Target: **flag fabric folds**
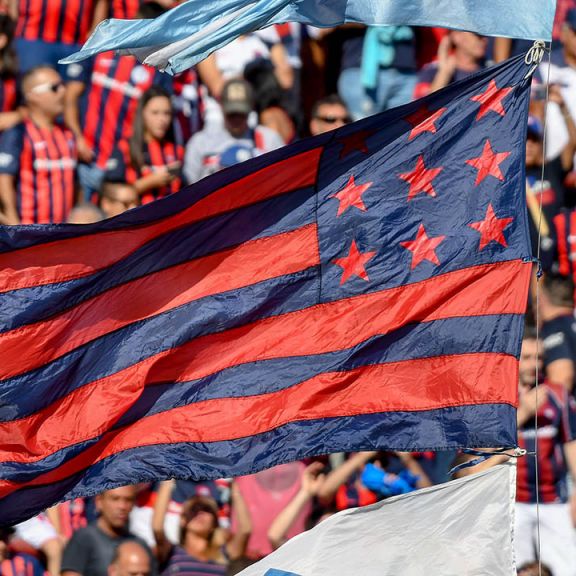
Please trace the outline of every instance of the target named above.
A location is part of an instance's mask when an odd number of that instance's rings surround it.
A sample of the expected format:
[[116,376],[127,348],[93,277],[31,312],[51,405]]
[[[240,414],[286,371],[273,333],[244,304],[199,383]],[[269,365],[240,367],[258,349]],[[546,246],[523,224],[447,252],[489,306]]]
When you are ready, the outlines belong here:
[[200,479],[247,474],[278,463],[315,454],[366,449],[420,450],[515,445],[518,356],[531,267],[524,198],[524,147],[530,84],[522,57],[474,75],[424,99],[242,163],[207,178],[175,195],[98,224],[0,228],[0,523],[14,523],[65,497],[71,498],[128,483],[172,477]]
[[420,576],[424,574],[441,574],[445,576],[459,576],[463,574],[489,574],[493,576],[514,576],[516,572],[513,553],[513,520],[516,476],[514,464],[505,464],[475,475],[389,499],[367,507],[345,510],[328,518],[309,531],[294,537],[272,554],[241,572],[239,576],[346,576],[353,574],[376,576],[391,574],[398,576]]
[[75,62],[108,50],[116,50],[137,56],[140,61],[175,74],[189,68],[241,35],[275,24],[287,22],[296,22],[318,27],[331,27],[346,23],[360,23],[372,26],[403,25],[422,26],[437,26],[471,31],[485,35],[551,41],[556,4],[555,0],[400,0],[332,0],[325,2],[314,0],[223,0],[208,2],[204,0],[188,0],[155,20],[106,20],[98,26],[81,51],[64,59],[63,63]]

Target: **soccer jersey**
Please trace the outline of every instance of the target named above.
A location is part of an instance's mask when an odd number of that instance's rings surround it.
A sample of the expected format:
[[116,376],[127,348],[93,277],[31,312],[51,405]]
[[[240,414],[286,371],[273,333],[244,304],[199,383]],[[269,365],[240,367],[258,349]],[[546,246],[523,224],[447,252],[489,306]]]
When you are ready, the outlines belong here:
[[0,564],[0,574],[3,576],[44,576],[44,571],[38,560],[31,556],[24,554],[16,554],[10,558],[3,560]]
[[131,19],[135,18],[139,9],[141,4],[141,0],[112,0],[110,7],[110,18]]
[[[167,141],[152,140],[144,143],[143,155],[144,159],[144,166],[139,170],[131,163],[128,141],[121,141],[113,154],[109,164],[108,179],[114,181],[125,181],[132,184],[138,179],[152,174],[160,168],[183,160],[184,152],[183,147]],[[166,186],[150,190],[141,195],[141,203],[145,204],[179,191],[182,187],[182,179],[178,177]]]
[[0,173],[10,174],[16,178],[16,190],[17,210],[22,224],[51,223],[60,223],[65,221],[73,205],[75,195],[77,155],[76,144],[72,132],[57,125],[51,128],[41,128],[29,119],[2,134],[0,141]]
[[538,442],[539,500],[544,503],[566,502],[568,495],[566,483],[566,464],[563,450],[564,444],[574,440],[576,431],[576,404],[563,386],[549,383],[541,387],[547,389],[547,400],[538,410],[538,430],[535,426],[535,419],[531,419],[518,430],[518,439],[519,447],[527,450],[528,455],[518,459],[517,478],[517,498],[518,502],[536,503],[536,463],[534,453]]
[[17,86],[15,77],[0,77],[0,112],[5,112],[12,111],[16,108],[17,100]]
[[199,576],[222,575],[226,575],[226,567],[222,564],[211,561],[202,561],[187,553],[184,549],[176,545],[173,549],[166,566],[162,572],[162,576],[170,576],[174,575],[183,576]]
[[66,501],[58,505],[57,510],[60,523],[60,531],[63,536],[68,539],[72,537],[73,533],[79,529],[87,526],[86,507],[84,498],[76,498],[70,501]]
[[49,43],[76,44],[84,44],[92,24],[94,13],[94,0],[18,0],[18,17],[15,34],[16,38],[22,38],[28,40],[42,40]]
[[119,141],[130,137],[139,99],[144,92],[154,84],[159,84],[169,90],[171,86],[171,79],[151,67],[140,64],[133,56],[118,56],[109,51],[95,57],[91,71],[87,67],[80,79],[88,88],[83,108],[83,134],[95,153],[95,163],[104,170],[107,162],[111,156],[116,145]]

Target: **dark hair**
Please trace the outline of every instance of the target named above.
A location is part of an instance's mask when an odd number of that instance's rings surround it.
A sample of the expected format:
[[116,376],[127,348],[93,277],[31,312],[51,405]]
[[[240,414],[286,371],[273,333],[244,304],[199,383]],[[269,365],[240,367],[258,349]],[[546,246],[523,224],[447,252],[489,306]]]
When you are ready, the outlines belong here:
[[143,2],[140,6],[137,12],[136,17],[139,19],[152,19],[156,18],[166,12],[166,9],[162,5],[158,3],[153,1]]
[[[531,562],[521,565],[523,566],[519,567],[517,572],[520,576],[524,571],[529,571],[526,576],[536,576],[540,573],[539,570],[539,562]],[[553,576],[552,572],[548,566],[542,563],[541,572],[542,576]]]
[[[130,159],[133,167],[140,171],[144,165],[144,130],[143,111],[147,104],[153,99],[159,97],[167,98],[171,102],[170,94],[163,88],[157,85],[153,85],[147,90],[141,96],[135,118],[132,135],[129,141],[129,145]],[[164,140],[171,142],[175,142],[173,125],[171,124],[166,134]]]
[[41,64],[31,68],[22,75],[21,80],[21,85],[23,90],[25,85],[25,84],[39,72],[45,70],[51,70],[57,73],[57,71],[55,67],[49,64]]
[[15,24],[13,19],[7,14],[0,14],[0,35],[4,34],[7,38],[6,44],[0,51],[0,77],[13,77],[17,75],[18,69],[16,53],[12,43],[15,30]]
[[526,323],[524,329],[523,340],[536,340],[537,338],[537,334],[536,327],[530,323]]
[[311,112],[311,117],[313,118],[317,117],[320,107],[324,105],[339,105],[347,110],[347,107],[343,100],[336,94],[331,95],[327,96],[316,101],[313,106]]
[[551,304],[557,306],[568,307],[572,308],[574,304],[574,284],[570,278],[556,274],[546,274],[543,278],[543,288],[545,291]]
[[[214,522],[214,532],[218,526],[218,508],[216,503],[211,497],[195,496],[185,502],[182,508],[181,517],[186,519],[186,524],[201,511],[209,512],[213,516]],[[184,525],[180,535],[180,544],[184,545],[186,534],[186,529]]]

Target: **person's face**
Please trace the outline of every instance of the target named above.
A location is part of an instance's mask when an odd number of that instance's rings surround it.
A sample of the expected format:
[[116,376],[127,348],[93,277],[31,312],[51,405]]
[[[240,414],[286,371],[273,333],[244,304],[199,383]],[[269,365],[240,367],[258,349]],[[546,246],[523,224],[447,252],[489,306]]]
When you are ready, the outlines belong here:
[[561,36],[561,40],[565,50],[568,54],[574,58],[576,58],[576,31],[572,27],[567,24],[565,24],[562,30]]
[[226,127],[229,132],[233,137],[238,138],[244,135],[248,128],[248,116],[244,114],[238,113],[231,113],[225,115],[225,123]]
[[519,379],[521,388],[531,388],[535,383],[537,368],[540,369],[542,365],[538,350],[537,339],[525,339],[522,343],[519,365]]
[[534,136],[529,134],[526,141],[526,166],[530,167],[541,165],[543,148],[542,143],[539,139]]
[[310,131],[312,135],[317,135],[340,127],[350,122],[350,119],[346,108],[340,104],[324,104],[319,107],[315,117],[311,119],[310,126]]
[[102,209],[108,217],[114,217],[130,209],[135,208],[138,204],[138,193],[134,187],[126,184],[107,184],[104,191],[100,204]]
[[61,115],[64,110],[64,104],[65,88],[60,76],[56,71],[49,69],[39,69],[31,79],[27,87],[26,96],[26,100],[29,105],[41,111],[51,118],[55,118]]
[[479,60],[485,57],[487,42],[486,38],[471,32],[452,32],[452,38],[455,48],[467,56],[474,59]]
[[142,111],[144,127],[145,133],[153,138],[160,140],[164,138],[170,127],[172,120],[172,112],[171,103],[169,99],[163,96],[157,96],[148,101]]
[[138,550],[134,549],[126,552],[122,552],[116,562],[110,566],[109,572],[109,576],[150,576],[151,572],[150,559],[144,550]]
[[184,512],[182,519],[182,523],[185,530],[205,538],[210,538],[217,526],[217,520],[214,509],[208,504],[201,501],[196,503]]
[[128,523],[130,513],[134,504],[136,492],[134,486],[128,486],[110,490],[105,492],[96,497],[96,507],[102,520],[110,527],[114,529],[122,529],[126,527]]

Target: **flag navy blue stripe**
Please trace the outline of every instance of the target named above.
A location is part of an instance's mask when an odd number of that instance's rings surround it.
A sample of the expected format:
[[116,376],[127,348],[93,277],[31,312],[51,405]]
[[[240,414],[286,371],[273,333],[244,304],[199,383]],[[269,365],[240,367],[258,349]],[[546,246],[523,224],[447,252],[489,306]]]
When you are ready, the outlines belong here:
[[[0,422],[20,418],[42,409],[76,389],[84,385],[119,371],[157,353],[174,348],[202,335],[218,332],[265,318],[305,308],[316,304],[318,293],[318,268],[314,267],[299,273],[284,276],[235,290],[200,299],[145,320],[137,322],[77,348],[54,361],[28,373],[2,381],[0,391]],[[236,313],[232,316],[225,313],[233,293]],[[107,352],[111,350],[116,351],[113,358]],[[23,389],[27,390],[26,395],[21,394]]]
[[[284,462],[337,451],[373,450],[382,448],[382,438],[386,438],[386,449],[404,451],[443,449],[456,449],[466,447],[490,447],[496,435],[508,447],[516,443],[515,408],[505,404],[487,404],[416,412],[396,412],[293,422],[264,433],[235,440],[209,443],[183,443],[155,445],[131,449],[114,455],[93,465],[86,471],[49,485],[21,489],[0,500],[0,525],[11,525],[28,517],[49,502],[89,495],[125,484],[128,477],[134,482],[173,478],[206,479],[249,474]],[[277,450],[262,451],[261,445],[277,445]],[[298,443],[288,440],[297,437]]]
[[[315,203],[314,188],[308,187],[251,206],[173,231],[151,241],[119,262],[89,276],[66,282],[17,290],[0,294],[0,333],[17,328],[26,324],[52,317],[114,287],[163,269],[240,244],[253,239],[272,236],[297,229],[315,221]],[[161,258],[147,257],[155,252],[162,254]]]
[[[261,395],[287,389],[320,374],[332,371],[336,365],[340,371],[348,371],[363,366],[453,354],[463,354],[475,352],[500,353],[518,357],[519,351],[516,343],[523,328],[523,315],[491,315],[473,318],[453,318],[409,325],[386,335],[372,338],[355,347],[337,352],[311,356],[293,357],[254,362],[226,369],[208,377],[188,382],[159,383],[145,388],[136,403],[128,409],[112,429],[117,429],[135,422],[142,418],[178,407],[207,400]],[[36,462],[30,463],[3,462],[3,479],[18,482],[24,482],[47,470],[57,467],[100,440],[102,435],[91,440],[73,445]]]

